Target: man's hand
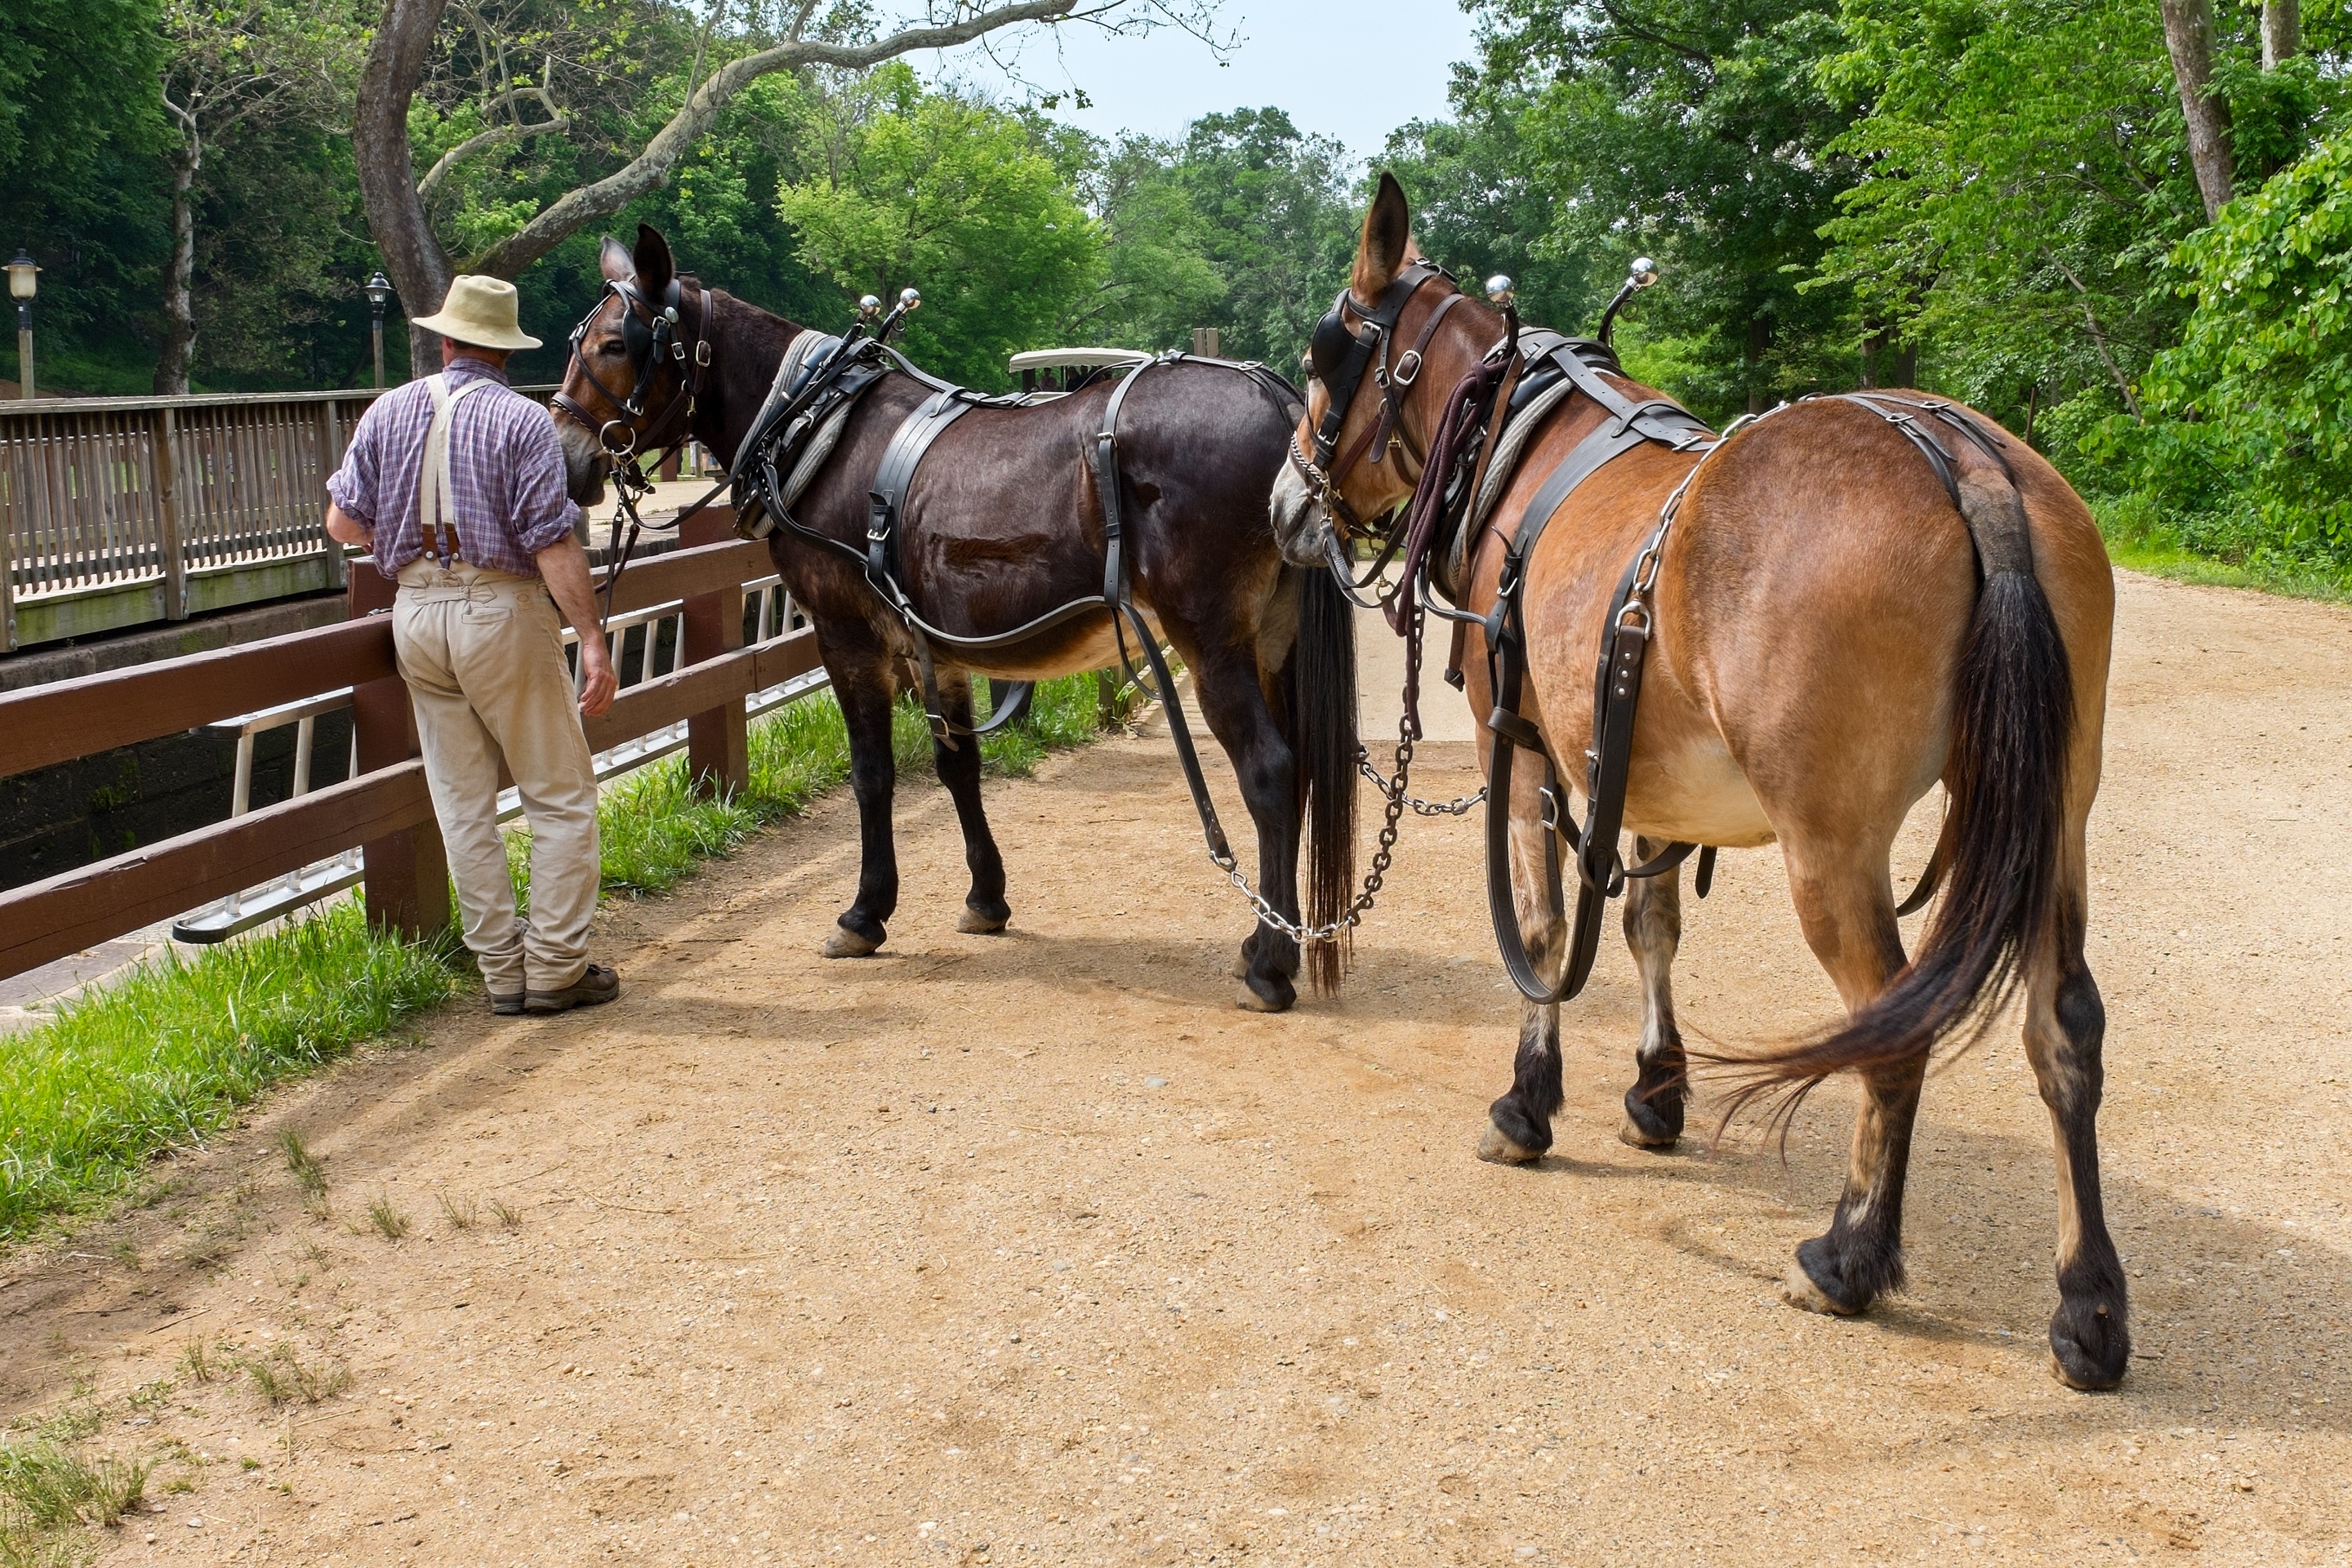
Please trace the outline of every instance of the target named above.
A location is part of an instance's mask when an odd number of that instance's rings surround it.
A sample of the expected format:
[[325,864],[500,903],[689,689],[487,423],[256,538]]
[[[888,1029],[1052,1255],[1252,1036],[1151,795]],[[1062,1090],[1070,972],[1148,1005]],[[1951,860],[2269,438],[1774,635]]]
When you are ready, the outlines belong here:
[[579,645],[583,675],[580,696],[580,710],[585,719],[599,716],[610,708],[617,691],[617,677],[606,650],[604,637],[591,621],[591,630],[583,635]]
[[568,535],[537,554],[534,561],[560,610],[580,635],[581,711],[583,717],[594,718],[610,709],[617,689],[617,679],[604,643],[584,549],[575,537]]

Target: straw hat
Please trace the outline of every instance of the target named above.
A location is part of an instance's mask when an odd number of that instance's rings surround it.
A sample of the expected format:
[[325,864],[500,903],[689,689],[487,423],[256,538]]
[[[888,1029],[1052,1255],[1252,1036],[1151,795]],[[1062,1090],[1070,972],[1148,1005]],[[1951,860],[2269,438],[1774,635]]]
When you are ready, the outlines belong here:
[[517,290],[511,282],[489,277],[459,274],[453,281],[439,312],[414,320],[413,324],[465,344],[499,350],[532,349],[541,346],[541,341],[520,331]]

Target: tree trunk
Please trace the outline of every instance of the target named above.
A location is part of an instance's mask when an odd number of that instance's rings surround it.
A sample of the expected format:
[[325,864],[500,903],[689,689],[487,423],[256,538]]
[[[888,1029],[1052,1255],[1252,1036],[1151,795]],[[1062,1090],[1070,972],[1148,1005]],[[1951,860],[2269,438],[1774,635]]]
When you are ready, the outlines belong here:
[[2231,197],[2235,175],[2229,112],[2225,102],[2210,91],[2210,80],[2215,29],[2210,0],[2160,0],[2165,33],[2187,124],[2189,154],[2209,222]]
[[2262,23],[2262,51],[2263,69],[2272,69],[2301,52],[2299,0],[2263,0]]
[[[352,135],[355,162],[367,219],[398,296],[403,314],[411,321],[438,310],[455,273],[449,258],[433,232],[418,192],[406,122],[412,98],[422,79],[435,36],[448,0],[388,0],[363,66],[356,100]],[[431,366],[438,361],[438,337],[410,326],[411,366]]]
[[196,334],[192,295],[194,236],[193,184],[201,163],[202,144],[193,134],[171,161],[172,177],[171,216],[172,248],[163,293],[164,339],[152,385],[157,395],[185,395],[189,393],[194,345]]

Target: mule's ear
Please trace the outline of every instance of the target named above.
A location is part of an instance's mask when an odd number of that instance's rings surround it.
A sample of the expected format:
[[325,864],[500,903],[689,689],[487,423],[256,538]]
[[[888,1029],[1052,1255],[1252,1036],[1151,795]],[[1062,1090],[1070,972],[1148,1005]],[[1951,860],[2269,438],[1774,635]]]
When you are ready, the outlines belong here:
[[640,224],[633,257],[638,287],[648,298],[657,303],[663,297],[675,275],[674,258],[665,237],[649,225]]
[[601,275],[608,281],[625,282],[635,277],[635,268],[628,248],[617,238],[610,235],[602,236],[599,258]]
[[1382,172],[1374,198],[1367,213],[1351,282],[1354,293],[1362,300],[1376,301],[1407,262],[1411,247],[1411,223],[1407,199],[1391,174]]

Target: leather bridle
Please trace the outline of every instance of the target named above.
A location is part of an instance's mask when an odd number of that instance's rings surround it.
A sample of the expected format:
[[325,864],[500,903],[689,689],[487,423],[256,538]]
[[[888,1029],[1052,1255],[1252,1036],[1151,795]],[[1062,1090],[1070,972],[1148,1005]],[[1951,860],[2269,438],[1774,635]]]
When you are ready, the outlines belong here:
[[[608,279],[597,300],[570,334],[570,359],[609,402],[622,409],[626,417],[601,421],[561,390],[551,398],[551,405],[595,433],[601,448],[616,462],[635,455],[640,445],[659,447],[662,438],[655,434],[676,421],[679,424],[673,446],[684,445],[711,355],[709,331],[716,296],[703,289],[692,347],[678,336],[683,300],[682,281],[674,276],[667,286],[658,310],[634,282]],[[603,381],[583,351],[583,344],[608,297],[622,301],[621,338],[635,384],[625,396]],[[678,390],[656,418],[646,422],[646,400],[656,375],[666,361],[681,367]]]
[[[1412,346],[1391,362],[1397,323],[1420,288],[1435,278],[1453,283],[1452,275],[1433,263],[1418,259],[1401,271],[1370,310],[1356,302],[1351,289],[1342,289],[1315,327],[1306,358],[1307,374],[1324,386],[1328,405],[1311,437],[1312,458],[1299,448],[1295,430],[1289,444],[1288,459],[1300,475],[1313,502],[1353,533],[1367,529],[1339,490],[1340,481],[1366,454],[1376,466],[1392,450],[1411,451],[1398,423],[1402,399],[1420,375],[1426,348],[1442,319],[1464,296],[1456,291],[1435,309]],[[1341,455],[1338,441],[1369,369],[1381,394],[1381,411],[1368,429]],[[1350,316],[1362,324],[1351,329]]]

